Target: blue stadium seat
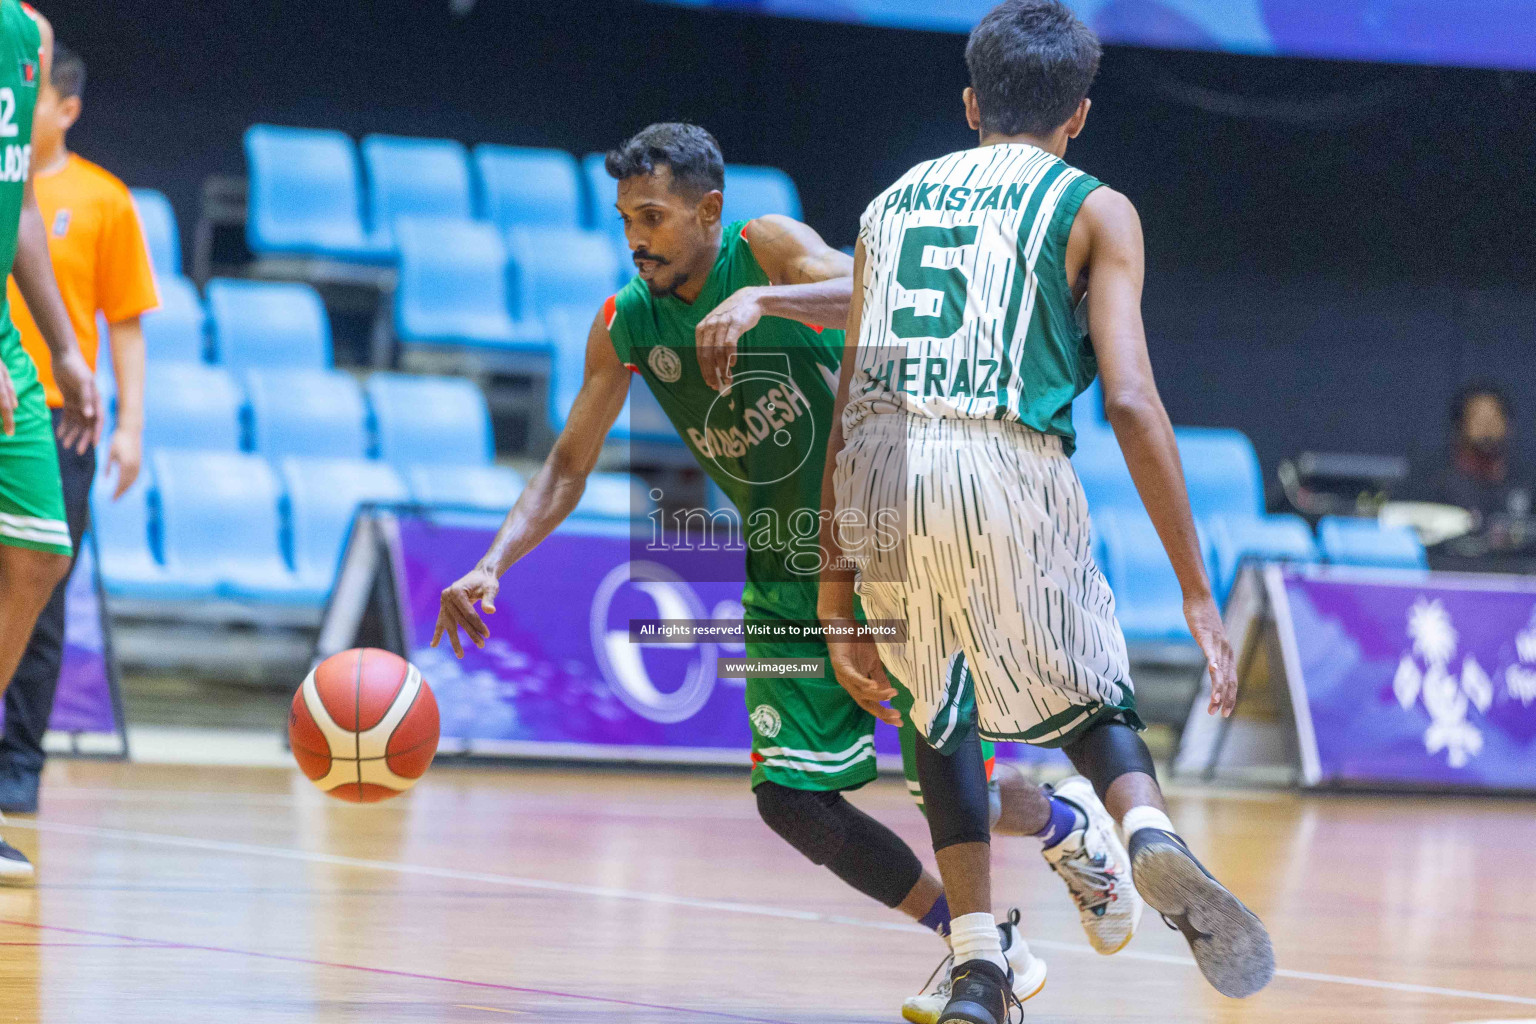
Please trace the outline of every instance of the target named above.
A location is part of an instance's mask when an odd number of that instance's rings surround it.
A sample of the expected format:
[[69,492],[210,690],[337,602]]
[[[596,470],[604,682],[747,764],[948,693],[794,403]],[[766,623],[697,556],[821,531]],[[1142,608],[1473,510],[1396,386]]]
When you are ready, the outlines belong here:
[[617,196],[617,181],[608,175],[605,166],[605,153],[590,153],[582,159],[582,171],[587,185],[588,207],[587,226],[607,233],[620,241],[625,237],[622,221],[615,208]]
[[330,322],[318,292],[308,284],[213,278],[207,285],[207,303],[211,322],[215,361],[232,368],[255,367],[267,368],[288,366],[321,369],[332,366]]
[[377,457],[401,467],[414,464],[487,465],[492,461],[493,448],[490,418],[483,393],[472,383],[464,378],[417,376],[389,373],[374,373],[365,386],[373,414],[378,444]]
[[141,316],[141,325],[145,340],[146,362],[150,365],[167,362],[203,363],[206,352],[206,311],[192,281],[180,276],[162,275],[156,281],[161,306]]
[[393,253],[370,242],[362,219],[362,191],[356,148],[351,138],[338,131],[255,125],[246,131],[245,142],[249,181],[247,240],[252,251],[261,256],[282,255],[327,258],[352,262],[388,262]]
[[365,502],[396,502],[408,499],[407,486],[390,464],[369,460],[289,458],[282,461],[281,471],[285,487],[284,501],[294,569],[302,585],[311,593],[326,596],[332,587],[357,507]]
[[220,368],[188,363],[153,363],[147,366],[144,391],[145,421],[143,440],[145,449],[192,449],[235,453],[241,446],[241,411],[244,401],[240,390],[228,372]]
[[395,243],[394,228],[396,221],[403,217],[427,219],[468,220],[474,217],[468,158],[465,148],[455,140],[411,138],[374,134],[363,138],[361,152],[368,188],[372,243],[381,248],[392,249]]
[[582,196],[577,162],[571,154],[561,150],[483,144],[475,148],[473,155],[481,186],[481,214],[504,232],[518,226],[537,226],[575,228],[583,225]]
[[248,399],[248,434],[255,452],[274,459],[292,455],[304,455],[366,459],[370,448],[367,409],[360,385],[347,373],[325,369],[278,368],[267,370],[249,370],[244,377]]
[[1372,519],[1332,516],[1324,516],[1318,524],[1318,537],[1322,553],[1326,560],[1335,564],[1415,569],[1427,568],[1428,564],[1424,547],[1415,532],[1407,526],[1384,526]]
[[657,507],[642,479],[621,472],[592,473],[587,479],[586,488],[574,514],[579,517],[603,519],[623,519],[640,518]]
[[[212,593],[211,583],[190,594],[173,584],[164,567],[155,556],[151,543],[149,495],[152,470],[147,464],[135,484],[119,499],[114,501],[109,481],[99,481],[91,493],[91,529],[95,535],[103,584],[111,596],[134,598],[168,598],[208,596]],[[98,446],[98,465],[105,466],[106,448]]]
[[226,452],[157,452],[152,456],[165,565],[173,581],[192,587],[212,585],[220,596],[238,601],[292,603],[306,597],[282,556],[278,483],[267,460],[257,456]]
[[1213,428],[1179,427],[1175,431],[1193,512],[1198,521],[1217,514],[1258,516],[1263,514],[1265,506],[1262,476],[1257,455],[1250,440],[1238,430]]
[[1143,507],[1115,436],[1111,430],[1091,430],[1079,434],[1072,462],[1084,489],[1090,511],[1095,514],[1106,512],[1140,512]]
[[727,224],[770,214],[781,214],[798,220],[803,219],[802,207],[795,184],[784,171],[773,167],[728,164],[725,168],[725,182],[722,221]]
[[[552,429],[558,431],[563,429],[583,379],[587,338],[595,313],[578,308],[558,307],[546,316],[545,323],[555,351],[549,386],[549,419]],[[648,386],[633,378],[628,399],[609,433],[610,440],[683,446],[683,442]]]
[[1241,561],[1250,557],[1268,560],[1284,560],[1309,563],[1318,561],[1318,551],[1311,532],[1304,520],[1294,514],[1260,516],[1219,514],[1209,518],[1206,523],[1214,564],[1213,582],[1219,600],[1224,600],[1235,580]]
[[409,219],[395,225],[400,251],[399,281],[395,297],[394,318],[397,335],[402,342],[498,348],[545,347],[541,338],[536,344],[515,326],[508,311],[507,264],[504,243],[494,226],[475,222],[422,221]]
[[157,277],[179,276],[182,272],[181,243],[174,210],[164,193],[152,189],[136,188],[130,191]]
[[1105,414],[1101,380],[1096,377],[1089,386],[1074,400],[1072,408],[1074,430],[1081,432],[1098,428],[1108,429],[1109,425]]
[[610,240],[600,232],[557,228],[514,228],[508,235],[508,252],[515,282],[513,309],[524,322],[540,322],[548,312],[559,307],[588,309],[593,316],[613,292],[618,269]]
[[423,504],[484,509],[504,513],[512,507],[525,486],[523,479],[515,470],[501,466],[464,466],[419,465],[408,468],[407,477],[412,499]]
[[1101,552],[1101,567],[1112,587],[1116,601],[1116,612],[1128,642],[1192,642],[1184,617],[1182,590],[1153,524],[1144,512],[1139,511],[1108,511],[1094,514],[1093,521]]

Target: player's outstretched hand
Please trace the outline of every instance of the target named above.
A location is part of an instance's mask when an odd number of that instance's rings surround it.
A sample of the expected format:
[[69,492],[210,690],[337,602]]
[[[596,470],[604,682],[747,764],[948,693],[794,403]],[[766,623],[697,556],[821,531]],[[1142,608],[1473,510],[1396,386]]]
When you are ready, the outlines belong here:
[[899,727],[902,721],[900,713],[882,703],[895,697],[896,692],[889,682],[880,659],[877,645],[869,640],[855,641],[828,638],[827,644],[831,661],[837,680],[860,707],[880,721]]
[[14,386],[4,362],[0,362],[0,428],[5,436],[13,436],[15,431],[14,414],[18,404]]
[[763,314],[757,295],[757,289],[748,287],[737,291],[718,306],[703,319],[696,328],[696,354],[704,380],[718,392],[730,387],[732,369],[736,362],[739,338],[758,324]]
[[493,614],[495,610],[494,602],[499,590],[499,581],[494,571],[478,564],[473,570],[441,592],[440,611],[431,643],[435,648],[446,633],[457,658],[464,657],[459,631],[462,627],[469,640],[482,650],[489,635],[488,627],[475,607],[477,601],[486,614]]
[[55,361],[53,369],[55,380],[63,398],[64,416],[58,431],[58,437],[62,444],[80,454],[99,441],[102,427],[101,402],[90,367],[78,350],[73,350],[64,357]]
[[1185,616],[1191,633],[1207,659],[1211,687],[1208,713],[1228,717],[1233,713],[1238,693],[1235,659],[1220,612],[1212,595],[1207,594],[1186,599],[1184,603]]

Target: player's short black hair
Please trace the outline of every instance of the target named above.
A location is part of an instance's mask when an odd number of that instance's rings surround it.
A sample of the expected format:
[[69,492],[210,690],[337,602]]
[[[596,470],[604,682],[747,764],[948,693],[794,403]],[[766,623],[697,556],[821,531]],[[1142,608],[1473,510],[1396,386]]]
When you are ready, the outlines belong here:
[[965,54],[985,133],[1003,135],[1048,135],[1070,119],[1089,90],[1098,69],[1102,49],[1096,35],[1058,0],[1006,0],[991,11],[971,33]]
[[641,130],[620,147],[607,153],[605,164],[607,172],[617,180],[653,173],[660,166],[670,167],[675,189],[701,196],[710,191],[724,189],[724,159],[718,143],[708,131],[695,125],[677,122],[653,124]]
[[55,42],[50,73],[50,82],[62,98],[83,97],[86,81],[86,68],[84,62],[76,52],[60,43]]
[[1474,400],[1480,397],[1490,397],[1497,402],[1507,422],[1512,419],[1513,407],[1506,393],[1496,385],[1489,381],[1473,381],[1460,388],[1451,401],[1449,408],[1449,416],[1452,427],[1459,430],[1464,426],[1469,408]]

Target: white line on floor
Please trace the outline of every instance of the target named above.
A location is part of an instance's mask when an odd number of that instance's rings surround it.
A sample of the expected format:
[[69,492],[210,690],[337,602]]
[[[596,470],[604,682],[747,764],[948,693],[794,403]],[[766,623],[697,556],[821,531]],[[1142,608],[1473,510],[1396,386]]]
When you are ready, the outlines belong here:
[[[744,903],[704,899],[508,875],[356,858],[295,849],[99,827],[12,819],[6,827],[30,829],[41,832],[105,838],[163,846],[343,867],[617,900],[624,900],[791,920],[828,923],[877,930],[927,933],[927,929],[914,923],[878,921]],[[1288,979],[1443,997],[1536,1006],[1536,998],[1283,969],[1275,975]],[[1192,958],[1127,950],[1116,955],[1135,960],[1194,967]],[[1097,956],[1090,946],[1031,938],[1031,946],[1067,953]],[[1531,1021],[1504,1024],[1536,1024]]]

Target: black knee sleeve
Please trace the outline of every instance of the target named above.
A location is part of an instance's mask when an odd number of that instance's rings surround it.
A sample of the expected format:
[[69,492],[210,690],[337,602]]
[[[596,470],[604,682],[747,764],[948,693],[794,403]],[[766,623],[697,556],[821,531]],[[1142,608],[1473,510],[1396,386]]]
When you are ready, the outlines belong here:
[[1105,799],[1110,785],[1123,775],[1138,771],[1156,779],[1155,767],[1146,744],[1135,730],[1118,719],[1107,719],[1094,725],[1078,738],[1062,748],[1078,773],[1089,779],[1101,800]]
[[968,737],[949,757],[939,753],[920,735],[915,740],[915,764],[922,792],[934,850],[938,852],[951,846],[972,842],[990,842],[991,813],[989,790],[979,737],[973,728]]
[[916,885],[924,869],[915,854],[898,836],[848,802],[837,792],[798,790],[765,781],[754,790],[760,814],[769,827],[815,864],[824,866],[854,888],[893,909],[900,905]]

